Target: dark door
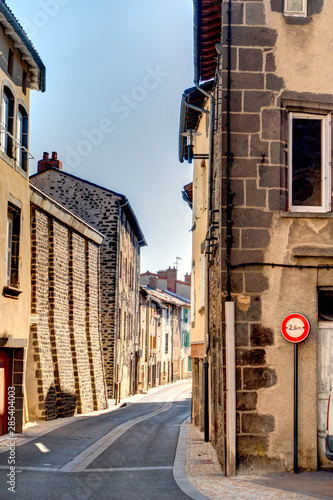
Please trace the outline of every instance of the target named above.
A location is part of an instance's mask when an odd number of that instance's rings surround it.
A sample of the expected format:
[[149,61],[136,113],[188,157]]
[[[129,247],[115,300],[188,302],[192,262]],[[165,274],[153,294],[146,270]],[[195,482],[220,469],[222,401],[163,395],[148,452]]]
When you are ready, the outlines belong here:
[[11,376],[12,354],[11,350],[0,349],[0,435],[6,434],[8,430],[8,389],[11,384]]

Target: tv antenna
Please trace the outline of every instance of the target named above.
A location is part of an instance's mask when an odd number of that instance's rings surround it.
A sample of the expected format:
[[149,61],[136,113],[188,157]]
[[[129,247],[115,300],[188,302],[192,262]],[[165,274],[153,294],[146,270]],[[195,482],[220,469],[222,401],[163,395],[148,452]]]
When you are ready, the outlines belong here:
[[182,261],[182,258],[178,257],[176,257],[176,263],[175,261],[176,267],[177,271],[178,269],[178,264],[181,259]]

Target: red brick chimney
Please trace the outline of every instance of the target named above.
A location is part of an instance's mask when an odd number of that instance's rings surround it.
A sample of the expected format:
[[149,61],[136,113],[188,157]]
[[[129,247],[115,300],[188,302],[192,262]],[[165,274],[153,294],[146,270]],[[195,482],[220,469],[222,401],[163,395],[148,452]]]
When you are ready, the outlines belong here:
[[38,173],[39,173],[51,167],[57,168],[62,171],[62,162],[58,159],[57,154],[56,152],[52,152],[52,158],[49,158],[49,153],[44,151],[43,155],[43,159],[38,161]]
[[186,273],[185,277],[184,275],[184,280],[186,283],[191,284],[191,274]]
[[158,285],[158,279],[157,277],[153,275],[149,275],[149,287],[155,290],[157,289]]
[[166,272],[167,274],[167,290],[172,292],[175,293],[176,293],[176,288],[177,274],[177,270],[174,266],[172,269],[170,266]]

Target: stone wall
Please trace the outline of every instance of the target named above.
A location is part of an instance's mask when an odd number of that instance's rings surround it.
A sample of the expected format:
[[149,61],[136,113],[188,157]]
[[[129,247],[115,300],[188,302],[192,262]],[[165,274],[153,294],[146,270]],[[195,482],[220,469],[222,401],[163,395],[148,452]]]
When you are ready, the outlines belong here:
[[31,326],[31,331],[27,365],[27,393],[29,413],[29,418],[43,418],[47,420],[105,408],[107,403],[104,382],[98,311],[98,269],[99,247],[79,233],[64,224],[34,204],[31,211],[32,243],[32,313],[38,316],[37,322]]
[[[138,292],[140,265],[140,248],[142,244],[138,240],[138,235],[127,217],[128,205],[123,196],[53,168],[31,177],[31,182],[41,188],[51,196],[60,202],[105,236],[100,251],[100,280],[101,329],[103,348],[104,367],[109,398],[114,398],[115,383],[121,383],[121,396],[124,397],[133,392],[134,377],[135,373],[134,366],[133,349],[138,307]],[[126,322],[126,335],[122,331],[119,339],[118,325],[124,325],[123,320],[124,312],[130,319],[130,323]],[[120,309],[122,318],[118,318]],[[124,209],[119,208],[124,204]]]

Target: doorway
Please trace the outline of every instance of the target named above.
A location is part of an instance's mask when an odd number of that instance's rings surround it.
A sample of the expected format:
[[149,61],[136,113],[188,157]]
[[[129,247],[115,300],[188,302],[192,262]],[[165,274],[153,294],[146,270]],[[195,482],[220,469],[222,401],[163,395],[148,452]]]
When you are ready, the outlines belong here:
[[11,385],[12,361],[12,349],[0,349],[0,435],[6,434],[8,431],[8,389]]

